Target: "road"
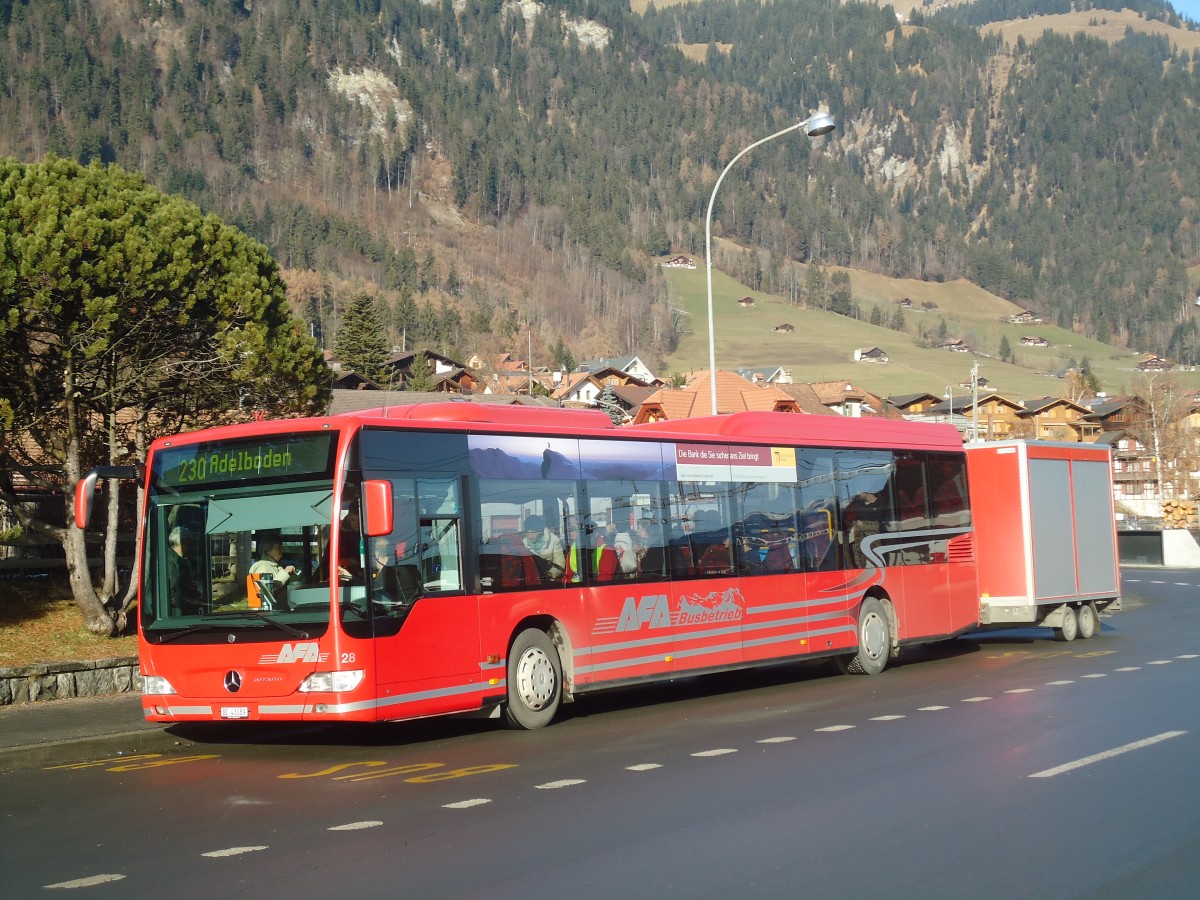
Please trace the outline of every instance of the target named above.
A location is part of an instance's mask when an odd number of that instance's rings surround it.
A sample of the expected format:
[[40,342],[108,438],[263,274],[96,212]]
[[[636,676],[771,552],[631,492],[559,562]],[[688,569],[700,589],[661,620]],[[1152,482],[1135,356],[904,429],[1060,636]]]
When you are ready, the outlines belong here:
[[1125,571],[1125,611],[1103,621],[1103,633],[1091,641],[1056,643],[1040,630],[996,632],[913,652],[878,678],[837,676],[814,666],[776,668],[587,698],[543,732],[507,732],[488,722],[448,720],[282,734],[274,743],[239,744],[236,730],[179,733],[192,739],[173,753],[128,756],[0,775],[0,853],[5,897],[33,897],[64,889],[86,897],[780,897],[1163,898],[1196,896],[1200,863],[1200,573],[1142,569]]

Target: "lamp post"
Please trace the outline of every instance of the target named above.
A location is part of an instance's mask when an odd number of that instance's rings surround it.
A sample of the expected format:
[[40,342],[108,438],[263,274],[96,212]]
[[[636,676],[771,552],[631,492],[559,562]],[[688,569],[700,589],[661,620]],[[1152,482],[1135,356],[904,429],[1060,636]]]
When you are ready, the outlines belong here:
[[953,421],[954,407],[953,401],[954,399],[952,387],[946,384],[943,395],[944,399],[948,401],[949,406],[946,420],[948,424]]
[[719,176],[714,186],[707,209],[706,224],[707,321],[708,327],[709,361],[712,415],[718,415],[717,399],[715,339],[714,326],[712,276],[712,251],[711,230],[712,214],[717,192],[725,176],[736,162],[749,151],[769,141],[796,130],[804,128],[808,137],[815,137],[827,134],[835,129],[836,124],[832,116],[827,113],[817,112],[803,120],[755,142],[746,147],[731,159]]

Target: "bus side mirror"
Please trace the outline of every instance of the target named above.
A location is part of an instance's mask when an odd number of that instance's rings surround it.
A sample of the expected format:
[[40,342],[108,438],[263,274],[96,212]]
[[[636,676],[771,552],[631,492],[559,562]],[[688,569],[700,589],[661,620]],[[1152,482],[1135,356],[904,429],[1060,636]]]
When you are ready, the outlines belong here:
[[90,521],[94,501],[95,485],[99,474],[93,470],[76,484],[74,513],[76,526],[82,530],[87,528]]
[[363,483],[363,496],[365,500],[365,534],[369,537],[387,536],[393,531],[393,500],[391,483],[386,480],[369,480]]
[[140,477],[138,466],[123,465],[121,466],[102,466],[93,468],[76,484],[75,499],[75,525],[81,529],[86,529],[89,524],[94,503],[95,486],[98,478],[136,479]]

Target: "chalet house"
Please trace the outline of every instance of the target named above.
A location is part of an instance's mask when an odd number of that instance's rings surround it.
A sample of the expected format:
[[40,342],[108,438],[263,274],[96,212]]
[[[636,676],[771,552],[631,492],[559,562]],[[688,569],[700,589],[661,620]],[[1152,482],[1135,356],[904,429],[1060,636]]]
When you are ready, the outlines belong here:
[[1099,425],[1102,432],[1123,432],[1131,427],[1146,414],[1147,407],[1142,399],[1131,395],[1111,398],[1098,398],[1090,404],[1089,419]]
[[1048,398],[1025,401],[1025,408],[1017,417],[1027,423],[1028,436],[1034,439],[1081,442],[1091,442],[1101,433],[1101,427],[1091,416],[1091,409],[1064,398]]
[[910,298],[905,297],[893,301],[897,307],[903,310],[908,310],[913,308],[914,304]]
[[856,362],[863,362],[881,364],[886,364],[890,361],[885,351],[877,347],[859,348],[854,351],[854,358]]
[[607,386],[615,389],[625,387],[650,387],[648,383],[625,372],[613,365],[591,371],[575,371],[567,374],[553,391],[551,397],[560,403],[578,406],[594,406],[598,398]]
[[938,345],[938,349],[954,352],[970,352],[970,348],[966,343],[959,339],[949,339]]
[[941,402],[943,398],[930,392],[904,395],[890,395],[886,398],[889,403],[907,417],[920,417],[932,407]]
[[1174,368],[1174,364],[1168,360],[1153,354],[1145,354],[1140,360],[1136,367],[1139,371],[1148,372],[1153,372],[1168,371]]
[[795,326],[789,323],[784,323],[774,327],[773,331],[777,333],[793,333],[795,330]]
[[746,296],[741,298],[737,301],[738,305],[743,308],[752,308],[755,304],[755,298],[748,296]]
[[1049,342],[1039,336],[1023,336],[1020,340],[1021,346],[1044,347],[1050,347]]
[[1007,317],[1008,322],[1014,324],[1034,324],[1042,321],[1039,315],[1032,310],[1024,310],[1018,313]]
[[790,384],[792,380],[791,372],[781,366],[752,368],[741,368],[736,371],[739,376],[755,384]]
[[697,264],[689,257],[685,255],[678,255],[666,261],[663,265],[670,268],[676,268],[695,269]]
[[1104,432],[1096,439],[1095,443],[1109,446],[1112,453],[1113,490],[1114,500],[1141,515],[1158,515],[1161,508],[1161,493],[1152,452],[1129,432],[1118,429]]
[[585,361],[576,367],[576,371],[597,372],[604,369],[614,368],[646,384],[651,384],[657,380],[655,375],[643,361],[637,356],[629,356],[625,357],[606,357]]
[[847,381],[815,382],[810,385],[822,404],[836,413],[849,417],[879,416],[886,418],[903,418],[903,414],[883,398],[855,385]]

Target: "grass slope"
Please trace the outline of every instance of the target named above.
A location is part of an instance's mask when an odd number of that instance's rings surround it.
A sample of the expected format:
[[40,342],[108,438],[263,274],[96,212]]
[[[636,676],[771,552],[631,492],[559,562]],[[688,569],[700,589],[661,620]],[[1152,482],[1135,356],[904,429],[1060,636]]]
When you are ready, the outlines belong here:
[[[980,373],[994,389],[1016,400],[1059,395],[1063,383],[1052,376],[1070,360],[1088,358],[1103,390],[1113,394],[1137,389],[1136,353],[1110,346],[1048,324],[1013,325],[1002,320],[1020,308],[968,282],[928,283],[849,270],[854,301],[863,310],[864,321],[790,305],[780,296],[750,290],[724,273],[713,270],[714,317],[718,368],[730,370],[746,367],[784,366],[798,383],[846,379],[881,395],[927,392],[943,395],[948,384],[960,393],[959,383],[969,382],[972,363],[980,362]],[[707,299],[703,257],[697,257],[695,270],[664,269],[674,304],[691,318],[677,351],[667,359],[667,373],[708,369]],[[949,338],[963,339],[976,352],[965,354],[918,346],[919,328],[934,336],[944,318]],[[869,324],[866,319],[873,304],[882,308],[886,322],[891,319],[896,298],[911,298],[915,308],[905,311],[905,332]],[[881,347],[891,359],[886,366],[853,361],[855,348]],[[1200,388],[1200,372],[1176,372],[1175,382],[1189,389]],[[999,362],[1000,337],[1007,337],[1018,364]],[[1043,337],[1051,346],[1044,348],[1021,346],[1022,336]],[[775,333],[772,328],[787,322],[796,327],[793,333]],[[756,299],[753,308],[738,307],[737,300],[748,295]],[[920,309],[925,302],[935,304],[934,310]]]

